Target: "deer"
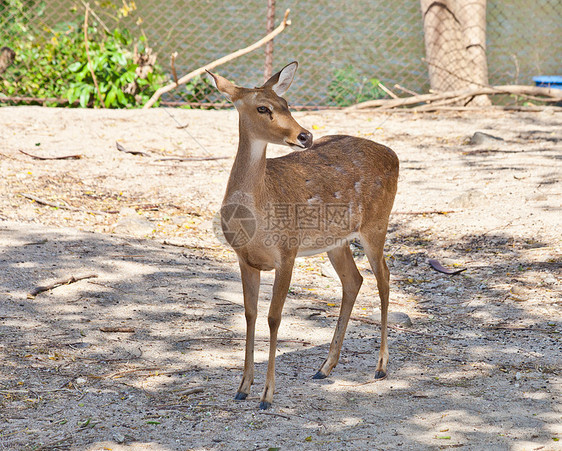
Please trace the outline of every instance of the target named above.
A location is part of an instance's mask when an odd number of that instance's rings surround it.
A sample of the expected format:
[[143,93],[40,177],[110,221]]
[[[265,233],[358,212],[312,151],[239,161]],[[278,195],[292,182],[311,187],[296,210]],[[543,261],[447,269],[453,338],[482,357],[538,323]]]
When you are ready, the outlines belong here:
[[[390,275],[384,256],[384,244],[396,192],[399,169],[399,158],[390,148],[367,139],[344,135],[324,136],[313,143],[313,135],[294,119],[283,96],[294,79],[298,64],[294,60],[270,78],[259,88],[241,88],[220,75],[207,71],[211,82],[237,109],[239,116],[239,142],[220,211],[221,225],[224,236],[237,255],[241,276],[246,325],[245,355],[242,379],[234,400],[246,400],[254,380],[254,344],[261,271],[274,270],[274,280],[268,318],[270,335],[268,364],[264,389],[260,399],[259,409],[271,408],[275,387],[275,362],[278,332],[296,258],[326,252],[342,284],[342,298],[338,320],[327,357],[312,379],[325,379],[338,362],[347,325],[363,279],[355,263],[349,241],[356,239],[360,241],[376,279],[381,305],[381,336],[378,360],[374,376],[377,381],[386,378],[389,355],[387,340],[387,323]],[[265,158],[268,143],[286,145],[294,151],[278,158]]]

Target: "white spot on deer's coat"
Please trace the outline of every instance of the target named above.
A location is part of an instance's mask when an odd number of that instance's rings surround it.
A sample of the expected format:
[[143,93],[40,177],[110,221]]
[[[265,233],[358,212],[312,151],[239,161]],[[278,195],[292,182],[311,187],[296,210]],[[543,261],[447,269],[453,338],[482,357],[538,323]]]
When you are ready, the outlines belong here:
[[338,192],[334,193],[334,197],[337,199],[341,198],[341,193],[340,191],[336,191]]
[[361,184],[360,182],[356,182],[354,185],[355,189],[355,191],[359,194],[360,192]]

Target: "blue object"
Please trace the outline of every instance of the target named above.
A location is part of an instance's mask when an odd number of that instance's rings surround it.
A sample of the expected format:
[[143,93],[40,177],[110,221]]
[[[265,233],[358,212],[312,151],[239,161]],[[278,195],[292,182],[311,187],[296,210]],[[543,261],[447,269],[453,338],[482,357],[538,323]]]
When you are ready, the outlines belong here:
[[556,89],[562,89],[562,76],[537,76],[533,77],[536,87],[548,87]]

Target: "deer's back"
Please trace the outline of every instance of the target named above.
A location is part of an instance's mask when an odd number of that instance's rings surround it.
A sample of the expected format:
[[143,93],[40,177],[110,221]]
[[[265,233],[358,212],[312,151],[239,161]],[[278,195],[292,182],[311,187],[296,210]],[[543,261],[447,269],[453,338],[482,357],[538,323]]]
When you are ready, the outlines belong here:
[[301,151],[296,151],[282,157],[267,160],[266,179],[266,186],[269,196],[277,199],[281,202],[285,199],[305,204],[324,203],[356,203],[360,209],[380,198],[388,199],[391,205],[396,191],[399,167],[398,159],[394,151],[383,145],[366,139],[342,135],[331,135],[317,140],[311,148]]

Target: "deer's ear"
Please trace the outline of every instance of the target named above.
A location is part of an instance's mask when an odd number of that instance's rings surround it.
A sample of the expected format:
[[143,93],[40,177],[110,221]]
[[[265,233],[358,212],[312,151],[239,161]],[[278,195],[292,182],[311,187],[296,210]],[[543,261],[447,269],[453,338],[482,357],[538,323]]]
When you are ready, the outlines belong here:
[[225,96],[229,100],[233,102],[236,99],[239,88],[231,82],[225,78],[217,74],[214,74],[207,70],[206,72],[209,74],[209,79],[215,88]]
[[291,84],[294,78],[298,65],[296,61],[290,63],[269,79],[263,86],[264,87],[272,89],[277,95],[281,96],[287,91]]

